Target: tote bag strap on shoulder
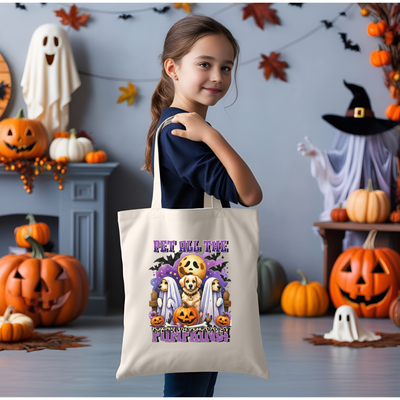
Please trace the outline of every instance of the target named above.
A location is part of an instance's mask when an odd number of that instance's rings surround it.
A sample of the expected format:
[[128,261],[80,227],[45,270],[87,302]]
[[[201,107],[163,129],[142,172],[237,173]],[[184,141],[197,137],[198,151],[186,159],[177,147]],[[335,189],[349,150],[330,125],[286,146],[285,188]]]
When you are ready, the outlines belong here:
[[[158,141],[158,135],[165,126],[171,123],[171,121],[175,116],[171,116],[164,120],[159,126],[155,133],[154,165],[153,193],[151,208],[162,208],[162,199],[161,201],[162,193],[161,189],[160,168],[159,162]],[[211,196],[204,192],[204,208],[222,208],[221,202],[213,196]]]

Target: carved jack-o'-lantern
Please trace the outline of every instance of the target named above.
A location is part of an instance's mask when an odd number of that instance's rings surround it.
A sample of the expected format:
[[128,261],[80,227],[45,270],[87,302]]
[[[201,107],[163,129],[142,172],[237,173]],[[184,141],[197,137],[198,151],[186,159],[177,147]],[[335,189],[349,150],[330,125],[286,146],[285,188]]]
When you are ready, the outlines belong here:
[[181,259],[178,265],[178,273],[181,278],[186,275],[191,274],[198,276],[201,279],[203,279],[206,273],[206,265],[203,259],[199,255],[191,254],[186,256]]
[[216,320],[216,324],[221,327],[229,326],[230,322],[230,318],[224,313],[220,315],[219,315]]
[[164,323],[164,317],[158,313],[153,317],[152,317],[151,321],[151,325],[156,327],[158,326],[162,326]]
[[332,269],[329,286],[331,299],[336,308],[342,305],[349,305],[354,309],[359,317],[378,318],[387,317],[391,302],[395,298],[400,287],[400,255],[392,249],[383,247],[379,248],[374,248],[374,242],[377,231],[372,229],[369,234],[363,246],[364,247],[351,247],[344,251],[337,259]]
[[44,127],[40,121],[23,117],[23,109],[21,108],[15,118],[9,118],[5,119],[0,122],[0,154],[3,156],[14,159],[19,158],[24,158],[28,159],[40,157],[45,153],[48,143],[48,139],[46,131]]
[[71,256],[51,253],[45,253],[39,243],[29,236],[24,237],[32,246],[32,253],[25,253],[21,255],[8,254],[0,259],[0,310],[0,314],[4,313],[8,305],[13,305],[16,311],[31,317],[35,325],[61,325],[73,320],[82,314],[87,305],[89,294],[89,286],[88,279],[85,269],[78,260]]
[[190,307],[186,302],[182,302],[183,304],[182,306],[177,308],[174,313],[173,316],[173,321],[177,324],[179,323],[183,325],[189,326],[194,325],[198,323],[199,315],[197,311],[194,307]]

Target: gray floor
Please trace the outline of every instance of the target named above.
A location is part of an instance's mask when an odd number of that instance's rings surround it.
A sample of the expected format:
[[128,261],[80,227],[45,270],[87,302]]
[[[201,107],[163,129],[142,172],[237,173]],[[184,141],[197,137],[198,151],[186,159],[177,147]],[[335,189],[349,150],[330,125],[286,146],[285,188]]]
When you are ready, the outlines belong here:
[[[268,380],[245,374],[219,373],[214,396],[219,397],[381,397],[400,396],[400,348],[340,348],[332,346],[313,346],[302,339],[314,333],[324,333],[332,330],[333,316],[314,318],[296,318],[277,313],[260,316],[265,354],[271,375]],[[56,327],[36,328],[40,332],[52,332],[64,329],[66,334],[87,336],[91,343],[91,347],[73,348],[65,350],[45,350],[28,353],[24,351],[0,351],[1,385],[1,397],[162,397],[164,375],[158,375],[130,378],[119,381],[114,376],[119,365],[123,330],[122,311],[114,310],[106,317],[81,317],[60,329]],[[362,319],[363,325],[369,330],[390,333],[400,333],[399,329],[388,319]]]

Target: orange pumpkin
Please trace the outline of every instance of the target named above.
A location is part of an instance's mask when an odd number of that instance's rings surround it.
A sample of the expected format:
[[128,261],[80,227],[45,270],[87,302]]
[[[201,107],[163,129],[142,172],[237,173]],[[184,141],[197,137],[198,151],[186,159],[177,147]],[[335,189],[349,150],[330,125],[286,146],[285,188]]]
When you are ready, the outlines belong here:
[[34,325],[33,320],[29,317],[23,314],[19,313],[13,313],[14,307],[12,306],[8,306],[5,313],[3,317],[0,317],[0,341],[7,342],[14,342],[23,340],[31,337],[34,329]]
[[183,325],[189,326],[197,324],[199,319],[199,315],[197,311],[194,307],[189,306],[186,302],[182,302],[183,305],[177,308],[174,313],[173,316],[173,321],[177,324],[179,323]]
[[70,133],[65,131],[57,131],[59,132],[55,132],[53,136],[53,139],[60,138],[70,138]]
[[385,32],[384,35],[384,41],[387,46],[389,46],[393,43],[394,37],[394,32],[389,30],[390,31]]
[[388,106],[385,113],[386,117],[392,120],[396,121],[400,120],[400,105],[396,103],[393,103]]
[[376,230],[371,230],[362,248],[358,246],[351,247],[340,254],[333,266],[330,277],[330,282],[329,286],[330,294],[333,304],[337,308],[343,305],[349,305],[354,309],[359,317],[375,318],[383,318],[388,316],[389,307],[391,303],[396,296],[400,287],[400,255],[392,249],[383,247],[379,248],[374,248],[374,243],[377,232]]
[[48,137],[45,128],[38,120],[25,118],[24,119],[22,107],[15,118],[9,118],[5,119],[0,122],[0,155],[13,159],[20,158],[30,159],[43,156],[47,148],[48,142]]
[[365,17],[369,15],[370,13],[370,12],[367,8],[363,8],[360,10],[360,14]]
[[349,220],[346,210],[342,208],[342,203],[340,203],[339,206],[339,208],[334,208],[331,212],[331,217],[332,221],[339,222],[345,222]]
[[216,320],[216,324],[221,327],[225,327],[230,325],[230,320],[229,316],[226,315],[225,312],[224,313],[218,316]]
[[389,218],[391,222],[398,223],[400,222],[400,205],[397,205],[396,210],[392,211],[390,214]]
[[389,86],[390,97],[394,100],[400,100],[400,92],[398,88],[395,85],[391,84]]
[[390,64],[392,60],[390,53],[386,50],[381,49],[381,47],[379,44],[379,50],[376,50],[371,53],[370,58],[370,62],[373,66],[378,67],[382,67],[382,66]]
[[107,156],[105,152],[106,151],[98,150],[100,151],[91,152],[87,153],[85,157],[86,162],[89,163],[102,163],[106,161],[107,160]]
[[389,308],[389,316],[392,321],[396,326],[400,327],[400,290],[398,294],[398,295],[392,302]]
[[13,305],[15,310],[32,318],[35,326],[42,325],[46,326],[53,325],[62,325],[75,319],[85,310],[89,295],[89,283],[85,269],[77,259],[68,255],[45,253],[39,243],[34,239],[28,236],[24,238],[30,243],[33,252],[20,255],[9,254],[0,258],[0,313],[4,313],[8,305]]
[[29,213],[26,217],[29,221],[29,225],[25,225],[15,228],[14,232],[15,236],[16,243],[21,247],[27,248],[31,247],[29,243],[25,240],[25,236],[28,234],[28,230],[30,229],[29,234],[32,237],[37,241],[43,246],[49,242],[51,234],[50,229],[48,225],[42,222],[37,223],[33,215]]
[[382,36],[387,29],[389,28],[386,22],[382,21],[375,21],[367,25],[367,31],[368,35],[373,36]]
[[373,190],[372,179],[368,179],[368,187],[365,189],[358,189],[354,191],[348,196],[346,208],[349,219],[354,222],[361,223],[381,223],[387,220],[390,213],[390,200],[387,194],[381,190]]
[[153,317],[151,319],[151,325],[156,327],[164,325],[164,317],[158,313]]
[[302,277],[302,281],[294,281],[289,283],[282,292],[281,303],[282,308],[285,313],[292,316],[307,317],[321,316],[326,312],[329,306],[329,297],[325,288],[319,282],[308,282],[306,275],[299,269],[297,271]]

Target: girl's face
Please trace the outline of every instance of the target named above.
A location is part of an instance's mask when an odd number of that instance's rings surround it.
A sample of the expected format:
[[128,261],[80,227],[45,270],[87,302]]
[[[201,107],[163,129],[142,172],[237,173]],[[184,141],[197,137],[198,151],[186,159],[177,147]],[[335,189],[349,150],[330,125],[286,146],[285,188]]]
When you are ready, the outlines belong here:
[[206,111],[208,106],[213,106],[226,95],[231,83],[231,72],[233,67],[234,57],[234,50],[232,45],[228,39],[222,35],[209,35],[198,40],[192,47],[191,51],[182,58],[179,67],[177,64],[175,69],[176,77],[174,80],[175,88],[175,97],[172,105],[190,111],[195,111],[201,114]]

